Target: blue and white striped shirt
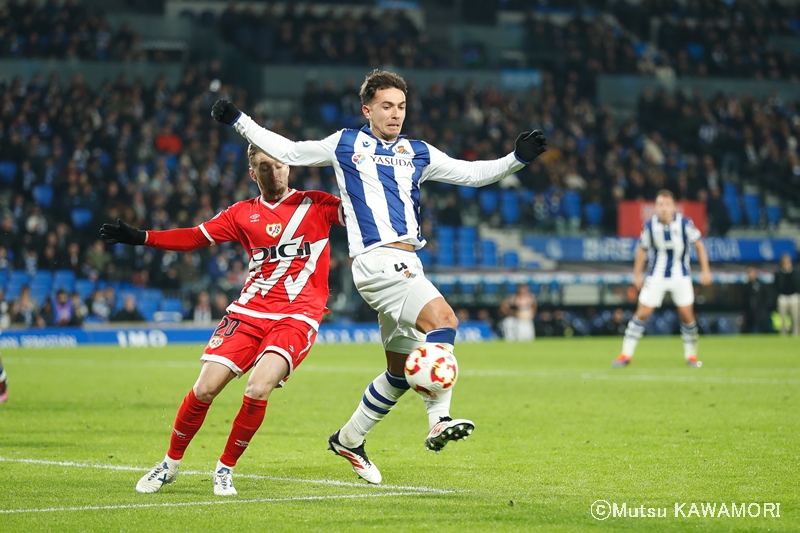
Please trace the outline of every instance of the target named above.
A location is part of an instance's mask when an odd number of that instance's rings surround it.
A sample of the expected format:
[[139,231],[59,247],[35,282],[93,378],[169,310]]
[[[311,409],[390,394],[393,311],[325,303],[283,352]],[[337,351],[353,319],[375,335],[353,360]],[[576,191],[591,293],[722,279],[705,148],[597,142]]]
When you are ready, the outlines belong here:
[[341,195],[349,244],[349,255],[353,257],[382,245],[395,242],[409,243],[419,250],[426,244],[420,232],[420,184],[426,180],[436,181],[466,186],[479,187],[496,182],[525,166],[512,153],[496,160],[471,162],[453,159],[424,141],[410,140],[402,136],[390,143],[375,137],[366,125],[359,130],[343,129],[320,141],[293,142],[256,124],[250,117],[242,112],[233,127],[250,142],[278,161],[291,166],[333,166]]
[[676,213],[672,221],[667,224],[663,224],[656,214],[644,224],[640,239],[640,246],[646,250],[653,250],[654,254],[650,254],[650,266],[649,275],[655,277],[669,278],[689,275],[690,253],[690,246],[701,238],[701,234],[690,219]]

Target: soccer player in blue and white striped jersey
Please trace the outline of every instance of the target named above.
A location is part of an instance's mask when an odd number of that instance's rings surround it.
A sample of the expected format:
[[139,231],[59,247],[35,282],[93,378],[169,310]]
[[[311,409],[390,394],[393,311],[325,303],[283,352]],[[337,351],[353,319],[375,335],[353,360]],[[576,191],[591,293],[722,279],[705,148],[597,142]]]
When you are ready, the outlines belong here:
[[[644,224],[634,263],[634,284],[640,292],[638,306],[626,329],[621,354],[612,365],[616,367],[627,366],[631,362],[637,343],[644,333],[646,322],[655,309],[661,306],[665,294],[669,292],[677,308],[681,323],[680,329],[683,342],[685,359],[688,365],[698,367],[702,364],[697,358],[698,330],[693,311],[694,291],[690,274],[690,246],[695,246],[701,269],[701,283],[708,286],[712,281],[707,254],[699,231],[690,219],[676,212],[673,194],[667,190],[657,192],[655,207],[656,214]],[[649,274],[643,282],[642,271],[649,251],[651,251]]]
[[[497,160],[471,162],[453,159],[424,141],[407,139],[401,132],[406,113],[406,82],[394,73],[376,70],[368,75],[360,91],[362,111],[370,124],[360,129],[342,129],[320,141],[293,142],[260,126],[229,102],[219,100],[211,111],[214,119],[232,126],[253,144],[278,161],[291,166],[333,166],[342,199],[355,285],[364,299],[377,313],[388,367],[367,388],[351,419],[329,438],[329,449],[349,460],[358,475],[373,484],[381,481],[380,471],[368,459],[363,447],[364,437],[394,406],[409,387],[404,377],[404,365],[408,354],[427,343],[440,345],[452,351],[458,322],[453,311],[433,284],[425,278],[422,265],[415,252],[426,244],[420,229],[420,187],[426,180],[475,187],[492,184],[521,169],[546,150],[546,140],[540,131],[524,132],[516,139],[515,151]],[[435,399],[425,398],[430,430],[425,441],[427,449],[438,451],[449,441],[465,438],[475,428],[471,420],[450,418],[451,391]]]

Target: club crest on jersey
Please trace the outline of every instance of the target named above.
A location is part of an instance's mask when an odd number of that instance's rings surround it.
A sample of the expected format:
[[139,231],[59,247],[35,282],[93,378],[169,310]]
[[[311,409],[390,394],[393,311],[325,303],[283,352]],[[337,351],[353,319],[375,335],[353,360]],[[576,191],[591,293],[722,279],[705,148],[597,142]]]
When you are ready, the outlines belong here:
[[209,347],[212,349],[218,348],[222,344],[224,340],[223,337],[217,336],[215,336],[210,339],[209,343]]
[[352,158],[352,161],[357,165],[359,165],[366,161],[367,157],[365,154],[354,154]]
[[271,223],[266,225],[266,233],[271,237],[275,238],[281,233],[283,228],[281,223]]
[[408,155],[409,153],[405,148],[404,146],[400,145],[399,145],[395,147],[394,151],[398,154],[403,154]]

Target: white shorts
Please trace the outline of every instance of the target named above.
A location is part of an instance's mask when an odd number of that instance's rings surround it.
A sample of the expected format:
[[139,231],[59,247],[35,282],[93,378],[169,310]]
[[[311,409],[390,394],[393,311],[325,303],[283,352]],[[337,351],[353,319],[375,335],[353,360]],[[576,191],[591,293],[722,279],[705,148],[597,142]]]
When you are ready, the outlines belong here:
[[441,296],[438,290],[424,275],[422,264],[414,252],[387,247],[379,247],[355,257],[352,264],[353,279],[356,287],[363,298],[373,309],[377,311],[384,349],[404,354],[410,353],[425,343],[426,335],[415,328],[416,321],[423,307],[432,300]]
[[691,278],[687,276],[672,277],[668,278],[648,276],[645,280],[644,284],[639,296],[639,303],[652,308],[657,308],[661,306],[666,293],[669,292],[676,307],[685,307],[694,304],[694,291]]

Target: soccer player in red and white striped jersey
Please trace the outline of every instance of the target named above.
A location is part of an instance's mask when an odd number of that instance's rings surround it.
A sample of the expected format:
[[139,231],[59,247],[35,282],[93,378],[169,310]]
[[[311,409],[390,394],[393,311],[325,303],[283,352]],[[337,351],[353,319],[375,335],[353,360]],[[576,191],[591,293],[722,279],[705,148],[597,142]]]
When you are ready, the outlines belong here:
[[239,298],[231,303],[201,356],[203,363],[199,378],[179,407],[166,457],[137,483],[136,490],[143,493],[156,492],[165,484],[175,481],[184,451],[200,428],[212,401],[233,378],[240,377],[251,369],[240,412],[235,419],[224,451],[215,469],[214,492],[219,495],[236,495],[231,476],[233,468],[264,419],[268,396],[274,388],[281,386],[306,356],[314,342],[328,296],[328,279],[330,262],[329,235],[332,225],[344,225],[340,199],[322,191],[299,191],[288,187],[289,167],[274,160],[251,144],[247,150],[251,177],[262,191],[259,197],[237,203],[197,227],[162,231],[142,231],[122,223],[104,225],[100,234],[106,242],[149,246],[163,250],[188,251],[223,242],[238,241],[249,251],[249,274]]

